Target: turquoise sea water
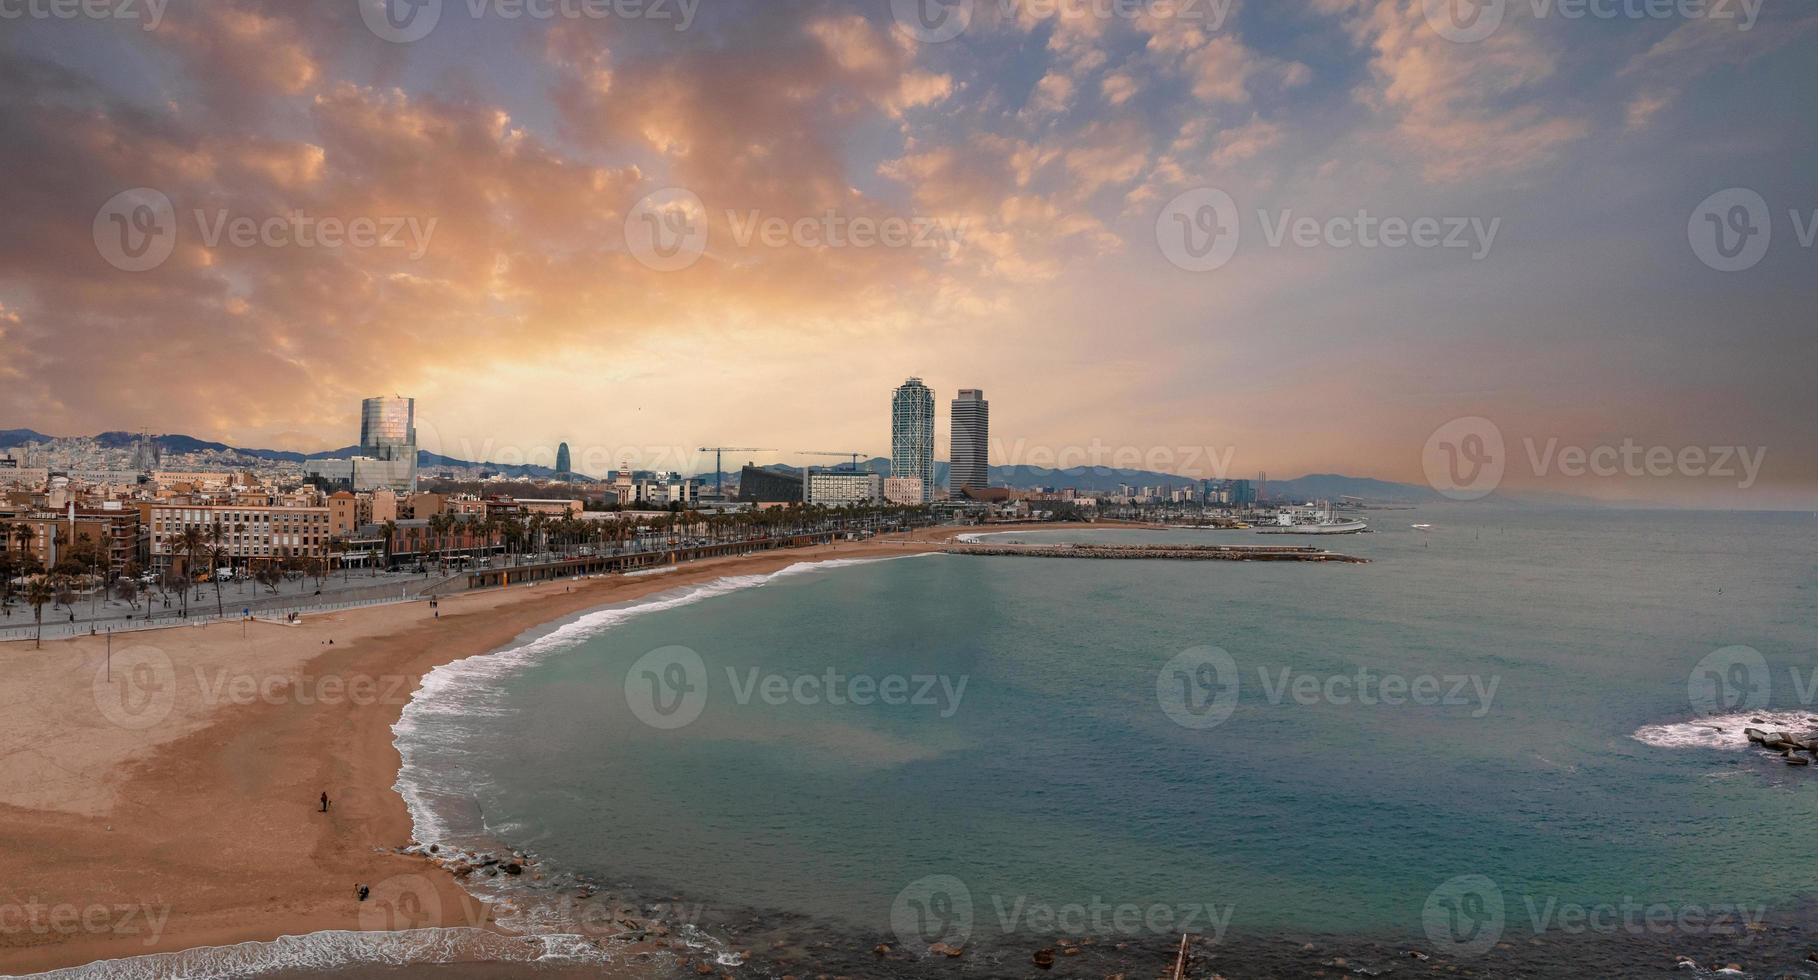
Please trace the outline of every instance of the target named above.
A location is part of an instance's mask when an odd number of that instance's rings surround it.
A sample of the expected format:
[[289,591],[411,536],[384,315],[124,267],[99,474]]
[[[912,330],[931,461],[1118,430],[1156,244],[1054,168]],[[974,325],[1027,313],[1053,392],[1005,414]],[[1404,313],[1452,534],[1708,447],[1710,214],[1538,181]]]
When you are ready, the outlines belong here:
[[[1563,906],[1789,910],[1807,904],[1818,860],[1787,836],[1818,808],[1818,775],[1741,748],[1734,718],[1705,729],[1687,683],[1714,652],[1742,644],[1760,652],[1769,684],[1747,711],[1793,725],[1809,710],[1818,650],[1818,518],[1808,515],[1529,511],[1456,506],[1371,514],[1377,534],[1308,541],[1373,559],[1369,565],[1117,562],[925,556],[810,570],[667,597],[647,610],[605,610],[524,638],[516,650],[439,671],[399,729],[422,838],[527,848],[552,869],[722,908],[759,910],[850,935],[900,936],[905,910],[927,912],[929,881],[970,901],[969,941],[978,946],[1068,932],[1067,911],[1124,905],[1203,921],[1129,928],[1141,938],[1218,931],[1234,940],[1309,935],[1434,938],[1432,914],[1456,901],[1458,875],[1491,882],[1504,907],[1495,927],[1509,937],[1561,927],[1536,915]],[[1230,717],[1206,729],[1179,725],[1157,692],[1180,653],[1222,649],[1237,679]],[[675,661],[674,647],[693,652],[706,675],[698,717],[677,729],[646,725],[632,705],[653,690],[644,668]],[[830,668],[843,678],[902,679],[911,704],[831,704],[819,697]],[[1251,533],[1068,530],[1023,539],[1263,543]],[[1358,673],[1415,685],[1442,703],[1358,703]]]

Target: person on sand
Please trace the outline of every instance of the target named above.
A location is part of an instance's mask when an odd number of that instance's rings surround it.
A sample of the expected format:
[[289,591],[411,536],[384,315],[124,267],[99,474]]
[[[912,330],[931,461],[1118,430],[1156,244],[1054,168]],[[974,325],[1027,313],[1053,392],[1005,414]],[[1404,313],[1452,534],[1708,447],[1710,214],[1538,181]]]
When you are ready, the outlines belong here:
[[358,901],[363,902],[369,897],[370,891],[369,887],[364,884],[356,884],[356,893]]
[[329,807],[329,799],[327,793],[323,791],[320,798],[320,812],[326,813]]

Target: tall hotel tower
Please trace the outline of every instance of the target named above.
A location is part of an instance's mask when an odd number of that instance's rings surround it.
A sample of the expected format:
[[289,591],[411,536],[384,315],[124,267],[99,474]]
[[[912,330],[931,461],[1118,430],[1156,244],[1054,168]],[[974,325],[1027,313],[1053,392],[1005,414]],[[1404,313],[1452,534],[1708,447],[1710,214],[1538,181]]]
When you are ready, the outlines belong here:
[[950,492],[956,496],[966,488],[983,489],[989,487],[989,405],[982,390],[962,389],[951,403],[950,420]]
[[414,422],[414,399],[397,396],[367,398],[362,403],[361,452],[363,456],[391,464],[381,468],[384,474],[380,479],[387,485],[399,490],[414,490],[416,486],[417,452],[417,434]]
[[934,445],[935,406],[933,392],[923,384],[922,379],[912,377],[894,391],[892,403],[892,476],[915,478],[922,480],[922,502],[932,501],[934,467],[933,453]]

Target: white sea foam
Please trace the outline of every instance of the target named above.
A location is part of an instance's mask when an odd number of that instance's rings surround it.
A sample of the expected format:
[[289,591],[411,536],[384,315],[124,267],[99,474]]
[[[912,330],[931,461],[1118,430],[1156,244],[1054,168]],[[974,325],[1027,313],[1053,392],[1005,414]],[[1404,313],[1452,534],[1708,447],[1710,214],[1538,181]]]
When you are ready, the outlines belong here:
[[1726,750],[1742,750],[1750,745],[1743,729],[1751,727],[1767,731],[1783,731],[1795,736],[1817,727],[1811,719],[1815,716],[1805,711],[1757,711],[1698,718],[1679,722],[1642,726],[1630,736],[1636,740],[1659,748],[1704,748]]
[[[425,759],[426,739],[472,718],[496,718],[510,714],[501,697],[502,681],[548,658],[578,648],[588,640],[636,617],[693,604],[709,598],[800,576],[878,562],[925,556],[920,554],[796,563],[769,574],[727,576],[700,584],[676,588],[632,602],[591,611],[517,645],[449,663],[430,671],[392,729],[403,763],[394,789],[404,798],[413,821],[413,837],[424,846],[435,843],[450,851],[460,846],[445,816],[452,808],[468,806],[484,785],[440,786]],[[571,922],[568,908],[539,900],[513,881],[476,877],[463,883],[485,899],[512,902],[499,921],[508,928],[537,932],[558,931]],[[458,749],[445,737],[437,737],[433,749],[442,755]],[[493,826],[488,833],[508,837],[510,828]]]
[[51,980],[205,980],[256,976],[288,970],[340,970],[349,968],[486,961],[516,963],[607,963],[608,954],[582,936],[554,935],[513,937],[473,928],[440,928],[394,932],[325,931],[301,936],[287,936],[268,942],[252,942],[104,961],[30,976]]

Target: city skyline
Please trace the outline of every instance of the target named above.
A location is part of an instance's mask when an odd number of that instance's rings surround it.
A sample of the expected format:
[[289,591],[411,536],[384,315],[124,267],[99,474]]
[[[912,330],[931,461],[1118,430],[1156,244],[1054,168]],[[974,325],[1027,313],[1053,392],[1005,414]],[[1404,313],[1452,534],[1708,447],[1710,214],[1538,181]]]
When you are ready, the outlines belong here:
[[[1644,18],[1595,24],[1516,10],[1483,41],[1447,39],[1410,3],[1322,0],[1286,16],[1238,3],[1217,23],[1153,15],[1100,18],[982,3],[960,37],[920,38],[884,4],[704,5],[692,20],[446,16],[421,39],[380,37],[355,5],[235,1],[165,10],[158,24],[20,18],[0,38],[8,184],[0,260],[0,420],[60,434],[143,428],[311,452],[346,445],[345,405],[374,390],[408,389],[422,401],[425,446],[872,445],[869,399],[913,368],[945,386],[983,381],[999,399],[1003,446],[1234,450],[1230,473],[1339,471],[1420,484],[1427,439],[1454,419],[1488,418],[1508,437],[1511,488],[1690,505],[1806,508],[1818,497],[1813,264],[1818,185],[1802,43],[1818,29],[1812,10],[1769,4],[1745,25],[1712,18]],[[1532,464],[1549,446],[1593,450],[1632,441],[1644,450],[1766,448],[1755,484],[1695,477],[1581,479]],[[701,242],[668,272],[629,234],[672,211],[671,189],[704,206]],[[1772,237],[1733,272],[1688,237],[1735,203]],[[147,269],[108,241],[145,216],[174,229],[169,254]],[[858,220],[907,222],[906,247],[849,247]],[[1166,234],[1206,234],[1208,217],[1235,218],[1232,256]],[[377,236],[370,246],[321,247],[326,218]],[[868,366],[827,372],[826,353],[863,350]],[[595,384],[613,393],[577,418],[573,392]],[[1422,222],[1470,247],[1412,245]],[[787,81],[815,94],[796,104],[760,97]],[[702,379],[726,396],[674,397]],[[1706,146],[1747,147],[1736,159],[1712,159]]]

